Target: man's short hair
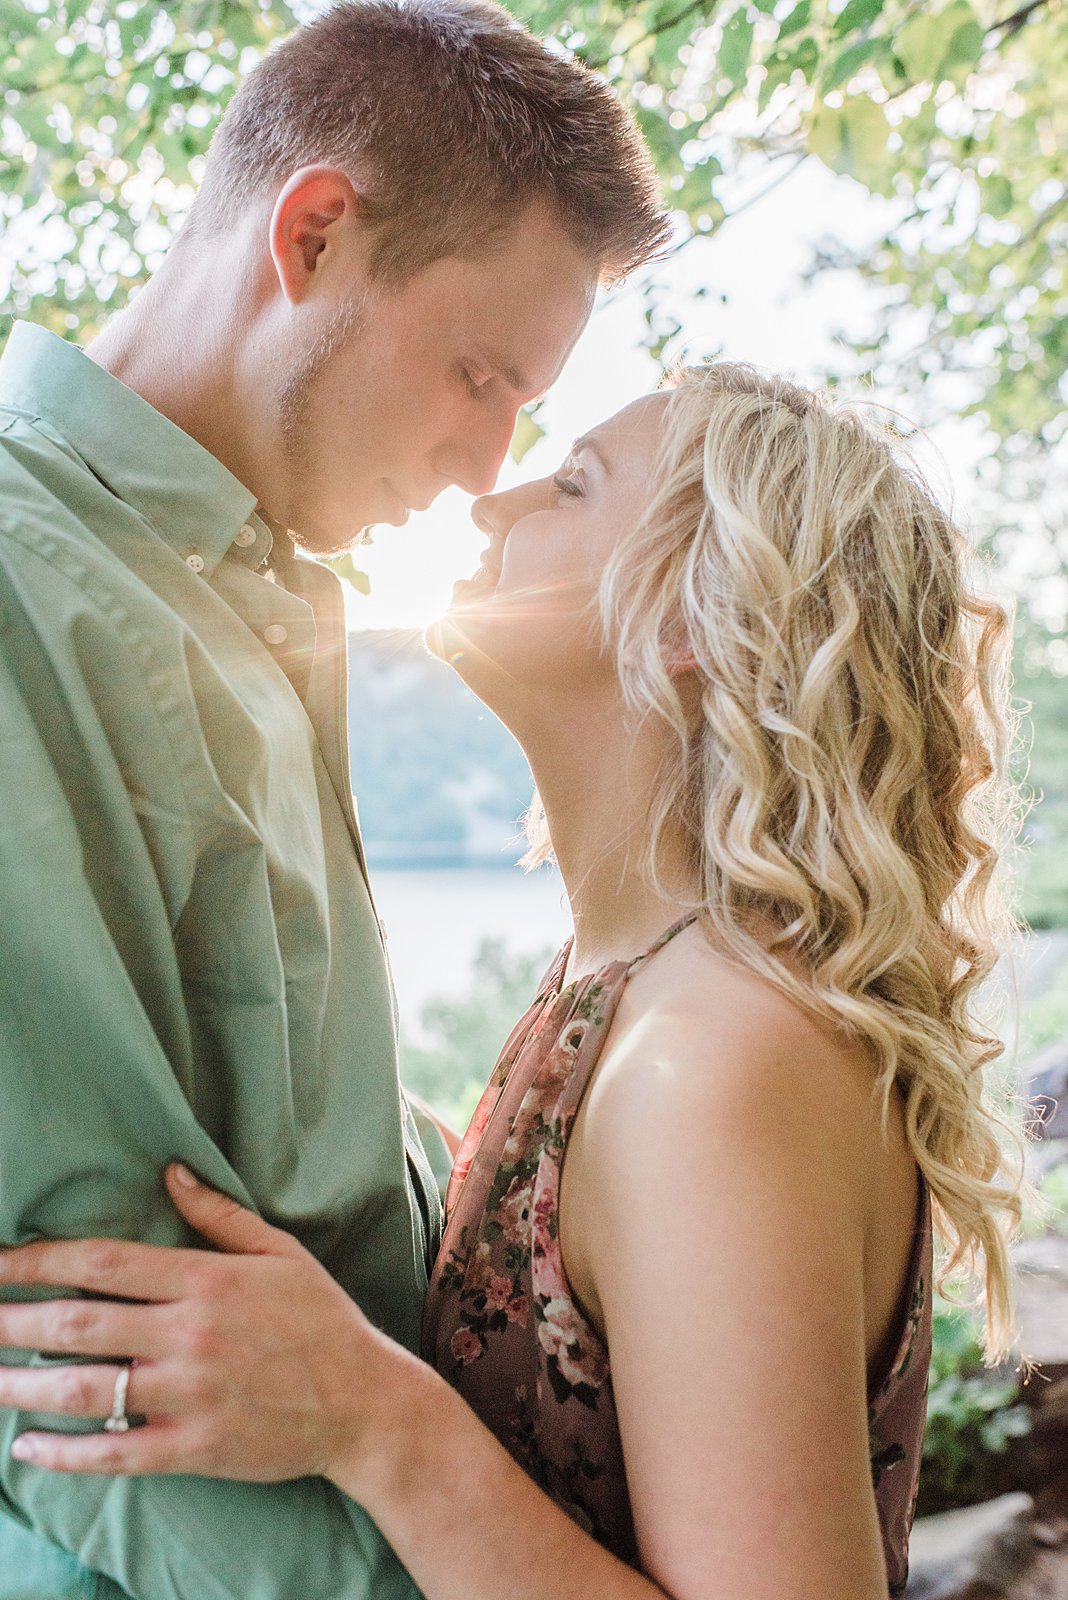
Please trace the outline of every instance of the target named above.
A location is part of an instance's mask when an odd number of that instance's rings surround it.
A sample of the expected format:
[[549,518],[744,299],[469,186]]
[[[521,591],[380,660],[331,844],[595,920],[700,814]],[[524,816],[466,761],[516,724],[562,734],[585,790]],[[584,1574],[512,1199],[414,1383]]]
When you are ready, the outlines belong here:
[[598,267],[603,282],[618,279],[663,248],[669,233],[651,160],[636,123],[607,84],[579,62],[546,46],[493,0],[342,0],[269,51],[235,94],[214,136],[204,179],[185,230],[194,237],[221,232],[252,200],[274,194],[294,171],[310,163],[336,166],[350,177],[364,200],[364,217],[375,228],[370,270],[381,278],[405,278],[438,258],[486,249],[528,203],[546,201],[569,239]]

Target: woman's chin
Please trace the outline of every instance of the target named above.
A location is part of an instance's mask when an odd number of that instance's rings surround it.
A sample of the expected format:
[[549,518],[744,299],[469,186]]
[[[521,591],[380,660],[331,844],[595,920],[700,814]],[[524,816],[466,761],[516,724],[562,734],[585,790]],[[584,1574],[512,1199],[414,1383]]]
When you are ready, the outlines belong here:
[[441,616],[429,624],[424,633],[425,644],[430,653],[452,667],[466,680],[465,664],[474,654],[480,657],[483,653],[476,641],[471,608],[458,607],[454,604]]
[[448,610],[425,629],[424,639],[430,652],[451,665],[457,666],[456,654],[471,647],[474,642],[472,634],[485,607],[485,601],[493,595],[496,585],[485,573],[481,572],[473,578],[458,580],[454,585]]

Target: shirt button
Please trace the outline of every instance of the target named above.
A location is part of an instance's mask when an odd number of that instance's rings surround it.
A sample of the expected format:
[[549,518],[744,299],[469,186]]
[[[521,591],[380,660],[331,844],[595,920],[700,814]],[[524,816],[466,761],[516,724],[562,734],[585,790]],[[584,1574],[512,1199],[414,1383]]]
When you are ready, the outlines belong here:
[[195,573],[199,573],[203,571],[205,563],[203,557],[197,553],[193,553],[186,557],[186,565]]
[[256,541],[256,531],[252,526],[246,523],[240,529],[236,535],[233,542],[238,546],[242,548],[250,548]]
[[271,645],[279,645],[285,642],[288,636],[287,629],[282,625],[275,622],[265,627],[263,635],[266,642]]

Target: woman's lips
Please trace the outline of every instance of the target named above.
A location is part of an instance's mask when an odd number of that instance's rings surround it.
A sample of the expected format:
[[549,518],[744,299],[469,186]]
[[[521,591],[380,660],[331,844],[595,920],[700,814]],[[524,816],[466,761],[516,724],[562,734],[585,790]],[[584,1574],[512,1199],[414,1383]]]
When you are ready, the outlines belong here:
[[500,569],[488,568],[482,564],[471,577],[458,580],[454,587],[454,598],[468,599],[491,593],[495,590],[500,577]]

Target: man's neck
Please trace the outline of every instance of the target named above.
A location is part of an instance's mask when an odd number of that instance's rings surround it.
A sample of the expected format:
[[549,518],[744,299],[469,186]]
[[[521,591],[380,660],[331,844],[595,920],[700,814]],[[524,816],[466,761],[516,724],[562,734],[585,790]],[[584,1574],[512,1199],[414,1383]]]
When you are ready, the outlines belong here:
[[255,470],[245,440],[247,436],[234,361],[240,338],[235,305],[219,303],[218,283],[219,265],[190,247],[180,253],[175,246],[163,265],[134,298],[86,348],[86,354],[210,452],[242,483],[256,493]]

